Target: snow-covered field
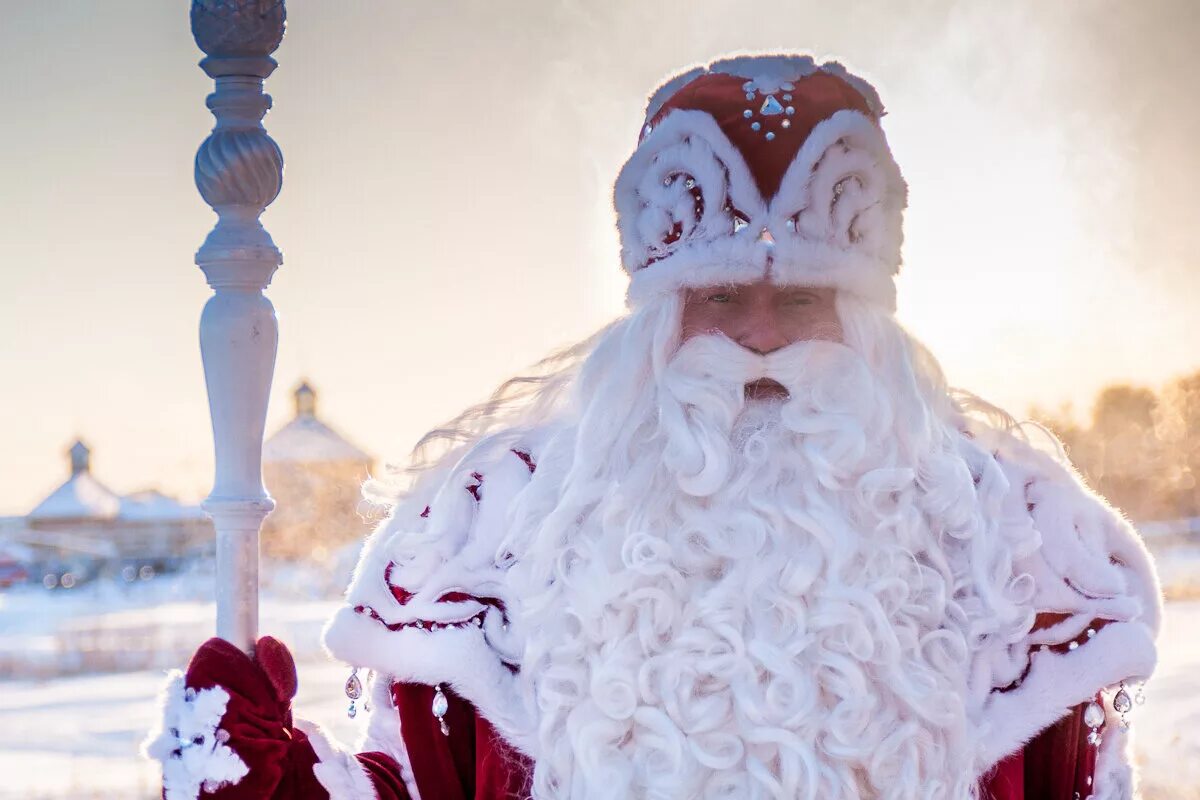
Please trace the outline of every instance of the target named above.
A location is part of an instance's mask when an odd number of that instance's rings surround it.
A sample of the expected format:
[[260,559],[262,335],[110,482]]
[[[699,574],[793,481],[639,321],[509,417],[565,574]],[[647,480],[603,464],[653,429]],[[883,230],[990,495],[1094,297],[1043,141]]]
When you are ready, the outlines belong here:
[[[43,679],[0,680],[0,798],[31,800],[109,798],[139,800],[159,797],[159,777],[154,765],[138,758],[138,745],[154,722],[154,697],[163,679],[164,669],[142,669],[111,674],[89,674]],[[61,662],[68,667],[78,667],[79,657],[59,651],[64,642],[78,642],[78,631],[98,629],[118,637],[133,630],[171,629],[170,638],[151,638],[148,648],[167,647],[153,658],[171,658],[174,647],[192,648],[211,633],[212,606],[186,595],[209,590],[199,575],[118,592],[101,586],[73,595],[49,595],[42,590],[0,594],[0,654],[19,655],[23,647],[33,648],[31,663]],[[1132,717],[1146,800],[1200,800],[1200,600],[1184,600],[1167,604],[1158,672],[1146,688],[1147,704],[1135,708]],[[342,685],[348,673],[342,665],[330,663],[321,656],[317,639],[321,623],[337,605],[333,601],[289,598],[277,590],[264,597],[262,630],[281,636],[300,656],[300,689],[295,706],[297,715],[322,723],[346,744],[359,739],[362,714],[355,723],[346,717]],[[84,641],[103,644],[104,637],[88,634]],[[64,639],[55,632],[64,630],[76,631]]]

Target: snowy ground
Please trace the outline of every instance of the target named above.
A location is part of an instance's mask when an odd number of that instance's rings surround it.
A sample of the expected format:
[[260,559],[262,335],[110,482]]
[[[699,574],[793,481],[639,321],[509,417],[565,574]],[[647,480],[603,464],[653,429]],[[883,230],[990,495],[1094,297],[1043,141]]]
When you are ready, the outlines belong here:
[[[159,777],[155,766],[138,758],[138,745],[154,722],[154,696],[162,682],[164,669],[142,669],[111,674],[90,674],[44,679],[0,680],[0,797],[30,800],[113,798],[136,800],[158,798]],[[207,591],[203,575],[118,591],[102,586],[70,596],[37,592],[0,594],[0,655],[18,656],[25,647],[33,648],[31,664],[59,663],[76,668],[80,660],[59,650],[65,642],[77,642],[79,630],[122,636],[132,629],[172,629],[172,638],[153,638],[148,646],[156,658],[172,658],[173,647],[192,648],[211,633],[212,606],[187,595]],[[1141,763],[1145,800],[1200,800],[1200,608],[1200,599],[1169,602],[1162,633],[1159,671],[1146,688],[1147,702],[1133,712],[1136,749]],[[337,605],[334,601],[288,598],[286,591],[274,590],[264,599],[262,630],[279,635],[301,656],[297,715],[325,724],[342,742],[353,743],[360,737],[361,714],[357,722],[347,720],[342,685],[348,673],[342,665],[329,663],[320,654],[317,638],[321,624]],[[87,641],[104,643],[105,637],[88,633]],[[61,630],[75,631],[64,638],[57,634]]]

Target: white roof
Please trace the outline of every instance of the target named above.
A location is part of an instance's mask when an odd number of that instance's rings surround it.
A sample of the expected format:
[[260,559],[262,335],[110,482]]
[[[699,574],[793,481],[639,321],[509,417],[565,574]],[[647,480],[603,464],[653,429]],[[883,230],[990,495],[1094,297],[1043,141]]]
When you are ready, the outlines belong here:
[[88,471],[82,471],[75,474],[43,500],[29,513],[28,519],[113,519],[120,513],[121,498],[98,481]]
[[206,515],[199,506],[185,504],[156,490],[145,490],[122,497],[119,518],[129,520],[203,519]]
[[302,415],[295,418],[264,442],[263,454],[264,462],[272,463],[291,462],[336,462],[341,461],[370,462],[371,458],[366,452],[350,442],[335,430],[311,415]]

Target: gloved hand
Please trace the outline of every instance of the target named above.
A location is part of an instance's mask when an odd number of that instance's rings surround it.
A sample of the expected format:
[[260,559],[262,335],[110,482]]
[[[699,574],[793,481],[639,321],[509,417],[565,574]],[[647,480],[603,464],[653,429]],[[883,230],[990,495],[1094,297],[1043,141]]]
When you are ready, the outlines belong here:
[[174,673],[165,693],[163,730],[144,748],[149,756],[163,762],[165,800],[193,800],[201,793],[224,800],[260,800],[271,797],[280,786],[301,777],[310,783],[315,758],[304,733],[294,728],[290,704],[297,687],[296,665],[286,646],[269,636],[258,639],[253,659],[225,640],[210,638],[193,655],[185,675]]

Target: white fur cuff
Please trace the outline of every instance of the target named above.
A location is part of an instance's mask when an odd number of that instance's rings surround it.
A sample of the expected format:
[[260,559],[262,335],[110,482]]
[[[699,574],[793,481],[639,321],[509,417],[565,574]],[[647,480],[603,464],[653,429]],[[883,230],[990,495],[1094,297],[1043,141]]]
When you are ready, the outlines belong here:
[[150,734],[142,747],[143,755],[162,763],[165,800],[195,800],[202,790],[212,792],[225,785],[237,783],[250,771],[234,751],[226,745],[224,733],[218,727],[225,712],[230,695],[219,686],[198,691],[186,687],[183,672],[172,670],[160,696],[162,715],[161,727]]
[[297,719],[295,725],[306,734],[318,760],[313,767],[314,776],[330,796],[330,800],[377,800],[377,793],[369,776],[354,754],[345,749],[313,722]]

